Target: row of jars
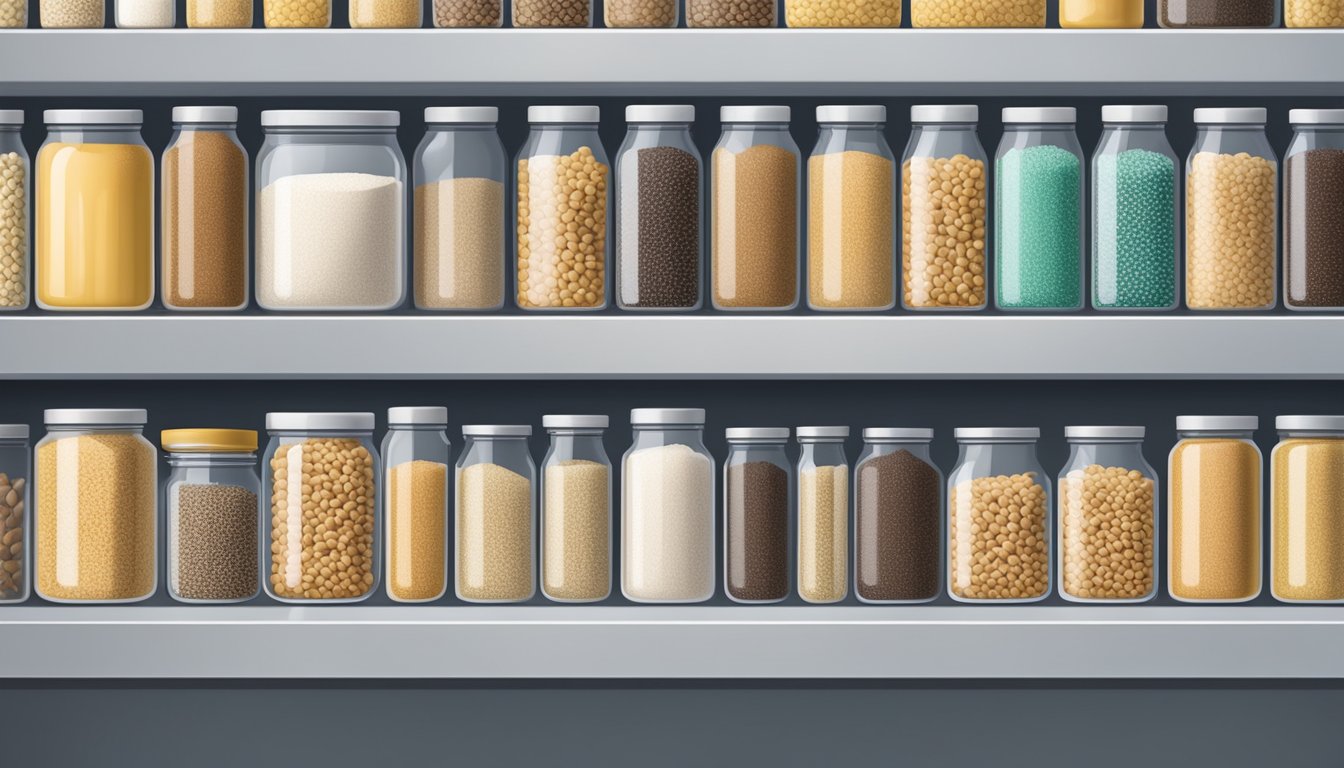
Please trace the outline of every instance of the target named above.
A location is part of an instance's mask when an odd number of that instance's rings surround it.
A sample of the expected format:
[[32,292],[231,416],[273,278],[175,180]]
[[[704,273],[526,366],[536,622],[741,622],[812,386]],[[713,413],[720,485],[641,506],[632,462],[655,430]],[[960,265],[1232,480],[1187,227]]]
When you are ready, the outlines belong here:
[[[528,425],[467,425],[449,494],[451,451],[443,407],[392,408],[381,451],[374,444],[372,413],[270,413],[261,479],[256,472],[257,434],[247,430],[168,430],[161,437],[171,470],[162,488],[169,595],[186,602],[238,602],[265,592],[283,602],[352,602],[369,597],[384,572],[388,597],[401,602],[430,602],[445,595],[451,574],[457,598],[470,602],[521,602],[541,591],[556,602],[600,602],[612,593],[612,465],[603,446],[606,416],[558,415],[543,418],[552,440],[539,474],[528,447]],[[869,428],[852,473],[845,449],[848,427],[798,427],[798,461],[786,456],[787,428],[731,428],[725,433],[730,449],[723,467],[723,587],[728,597],[742,603],[775,603],[794,592],[811,603],[837,603],[850,593],[869,603],[918,603],[947,594],[962,602],[1030,602],[1046,598],[1055,583],[1064,599],[1081,602],[1142,602],[1158,591],[1158,475],[1143,457],[1143,427],[1077,426],[1064,430],[1072,451],[1053,488],[1037,457],[1038,428],[958,428],[960,455],[946,482],[929,455],[932,429]],[[142,435],[145,410],[47,410],[47,436],[36,445],[36,533],[29,514],[31,469],[26,425],[0,425],[0,601],[26,600],[35,552],[37,594],[56,602],[134,602],[157,590],[157,451]],[[703,444],[703,409],[632,410],[633,442],[621,461],[621,592],[633,602],[701,603],[716,594],[716,461]],[[1168,592],[1183,602],[1242,602],[1261,593],[1262,457],[1253,439],[1255,416],[1180,416],[1168,470]],[[1280,441],[1271,456],[1271,580],[1274,597],[1284,602],[1344,602],[1344,573],[1336,555],[1344,542],[1344,416],[1279,416]]]

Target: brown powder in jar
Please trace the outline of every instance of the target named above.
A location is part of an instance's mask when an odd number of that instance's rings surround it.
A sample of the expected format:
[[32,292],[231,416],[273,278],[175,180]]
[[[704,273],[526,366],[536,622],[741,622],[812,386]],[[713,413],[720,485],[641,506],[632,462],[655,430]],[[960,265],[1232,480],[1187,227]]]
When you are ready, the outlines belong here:
[[247,225],[247,159],[244,151],[227,132],[184,129],[175,145],[164,153],[162,174],[163,278],[163,298],[168,307],[233,309],[246,305]]
[[757,145],[738,153],[719,148],[713,152],[712,197],[712,267],[714,304],[718,308],[789,308],[798,301],[798,156],[790,150],[771,145]]

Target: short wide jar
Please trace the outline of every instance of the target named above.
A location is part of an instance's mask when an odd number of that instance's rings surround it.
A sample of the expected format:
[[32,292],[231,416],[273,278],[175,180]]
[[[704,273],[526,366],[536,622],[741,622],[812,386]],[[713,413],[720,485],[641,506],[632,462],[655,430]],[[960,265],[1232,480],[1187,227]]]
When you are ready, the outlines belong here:
[[542,591],[550,601],[571,603],[604,601],[612,592],[612,466],[603,445],[603,435],[610,421],[606,415],[545,415],[542,424],[552,438],[542,466],[542,550],[541,557]]
[[22,602],[29,598],[32,573],[32,536],[30,487],[32,453],[29,444],[29,427],[25,424],[0,424],[0,604]]
[[464,425],[463,430],[465,445],[456,467],[456,597],[463,601],[477,603],[501,603],[522,602],[532,598],[536,590],[536,467],[527,444],[533,429],[528,425]]
[[389,599],[404,603],[430,602],[442,598],[447,589],[450,442],[446,433],[447,408],[434,406],[396,407],[388,409],[388,431],[383,441],[381,453],[385,469],[384,490],[384,511],[386,518],[386,589]]
[[1287,415],[1277,417],[1276,424],[1281,438],[1271,454],[1271,589],[1275,598],[1283,602],[1324,603],[1344,603],[1344,416],[1309,416]]

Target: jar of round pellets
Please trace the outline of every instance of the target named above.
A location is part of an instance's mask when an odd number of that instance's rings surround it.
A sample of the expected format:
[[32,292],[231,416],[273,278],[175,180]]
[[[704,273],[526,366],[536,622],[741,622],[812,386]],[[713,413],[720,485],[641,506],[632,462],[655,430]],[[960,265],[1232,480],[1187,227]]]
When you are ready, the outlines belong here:
[[727,428],[728,455],[724,464],[724,585],[727,596],[737,603],[772,603],[784,600],[790,594],[791,550],[790,522],[792,514],[793,468],[785,452],[790,433],[788,428],[739,428]]
[[383,441],[381,454],[385,468],[386,592],[392,600],[405,603],[430,602],[444,596],[447,588],[447,550],[449,473],[451,445],[446,432],[447,408],[427,406],[423,407],[395,407],[388,410],[388,431]]
[[260,593],[260,482],[257,472],[257,432],[250,430],[220,429],[179,429],[162,431],[161,442],[170,469],[163,491],[167,530],[167,578],[170,597],[185,603],[232,603],[250,600]]
[[854,0],[847,2],[836,0],[784,0],[786,25],[791,28],[900,28],[902,19],[902,9],[900,0]]
[[1047,0],[911,0],[911,21],[914,28],[1042,28],[1046,26],[1047,12]]
[[36,446],[36,591],[44,600],[63,603],[128,603],[142,601],[155,593],[157,582],[157,450],[142,434],[147,415],[143,409],[52,409],[44,412],[47,434]]
[[422,0],[348,0],[348,21],[351,29],[374,28],[421,28],[423,21],[423,13]]
[[1270,564],[1272,593],[1277,600],[1285,602],[1322,603],[1344,603],[1344,496],[1344,416],[1307,416],[1289,415],[1276,418],[1279,440],[1271,455],[1271,533]]
[[686,0],[686,25],[691,28],[774,28],[777,24],[777,10],[778,0]]
[[432,9],[434,26],[440,28],[476,28],[501,27],[503,18],[503,0],[433,0]]
[[263,13],[264,25],[268,28],[330,28],[332,19],[332,0],[263,0]]
[[1262,456],[1252,437],[1259,421],[1255,416],[1178,416],[1176,422],[1178,440],[1169,457],[1168,547],[1168,588],[1171,598],[1183,602],[1246,602],[1261,594]]
[[677,26],[680,3],[676,0],[603,0],[604,23],[607,28],[671,28]]
[[1290,111],[1290,121],[1294,127],[1294,136],[1285,156],[1284,211],[1284,301],[1287,309],[1301,311],[1337,311],[1344,308],[1344,110],[1316,110],[1296,109]]
[[807,263],[809,308],[816,310],[861,311],[882,311],[895,306],[895,183],[893,154],[884,137],[885,107],[874,105],[843,106],[825,105],[815,111],[821,128],[817,144],[808,162],[808,240]]
[[1165,135],[1167,106],[1102,106],[1104,129],[1092,163],[1092,306],[1099,310],[1169,310],[1177,307],[1177,245],[1180,165]]
[[31,507],[29,479],[31,475],[31,452],[29,442],[29,427],[25,424],[0,424],[0,604],[24,602],[29,596],[31,577],[32,528],[29,511]]
[[1284,0],[1284,25],[1289,28],[1344,28],[1344,0]]
[[957,463],[948,480],[948,588],[952,599],[961,602],[1023,603],[1041,601],[1051,592],[1051,487],[1036,455],[1039,428],[956,428],[955,435],[960,447]]
[[373,413],[275,412],[266,415],[266,429],[271,437],[262,458],[264,492],[268,519],[264,565],[266,594],[284,603],[349,603],[363,601],[375,591],[380,573],[380,532],[379,456],[371,439],[375,421]]
[[616,157],[616,220],[615,224],[617,305],[626,310],[689,311],[702,306],[702,262],[703,170],[701,160],[689,130],[696,114],[693,105],[631,105],[625,110],[630,129]]
[[31,281],[30,218],[31,164],[20,134],[25,118],[22,110],[0,110],[0,312],[26,309],[30,302],[29,286]]
[[515,603],[530,600],[536,592],[536,516],[535,499],[536,469],[528,444],[533,429],[527,425],[464,425],[464,450],[456,465],[456,510],[455,515],[456,595],[459,600],[475,603]]
[[940,591],[943,476],[929,455],[934,430],[922,428],[866,428],[863,433],[865,446],[857,461],[855,473],[855,592],[859,600],[866,603],[920,603],[935,599]]
[[186,21],[188,28],[251,28],[253,24],[253,0],[186,0]]
[[516,28],[583,28],[593,26],[593,15],[592,0],[512,0],[512,26]]
[[176,24],[176,0],[114,0],[115,13],[114,18],[116,27],[123,29],[164,29],[173,28]]
[[718,310],[772,311],[792,310],[799,302],[801,183],[801,154],[789,131],[790,108],[786,106],[725,106],[719,111],[724,130],[712,154],[710,206],[711,240],[710,268],[713,305]]
[[610,596],[612,577],[612,466],[603,445],[603,434],[610,420],[605,415],[546,415],[542,424],[551,437],[550,447],[543,461],[541,487],[541,569],[543,594],[552,601],[577,603],[601,601]]
[[13,29],[27,28],[28,23],[28,0],[0,0],[0,28]]
[[1141,602],[1151,599],[1157,591],[1157,475],[1142,454],[1143,427],[1111,426],[1068,426],[1064,432],[1070,447],[1069,458],[1058,476],[1059,514],[1059,587],[1062,598],[1075,602]]
[[1270,28],[1279,26],[1279,2],[1275,0],[1158,0],[1158,22],[1161,27],[1176,29],[1219,28]]
[[848,595],[849,490],[850,484],[848,459],[845,454],[844,443],[849,434],[849,427],[797,427],[796,434],[801,448],[797,469],[797,580],[799,596],[808,603],[836,603]]
[[99,29],[105,27],[105,0],[39,0],[39,19],[41,27],[45,29]]
[[1195,109],[1197,135],[1187,163],[1186,228],[1186,303],[1191,310],[1267,310],[1275,307],[1277,270],[1277,214],[1278,162],[1265,131],[1267,112],[1264,108]]
[[599,108],[594,106],[533,106],[527,111],[531,130],[517,161],[516,197],[517,237],[517,307],[526,310],[590,311],[607,307],[607,243],[611,176],[609,163],[598,136]]

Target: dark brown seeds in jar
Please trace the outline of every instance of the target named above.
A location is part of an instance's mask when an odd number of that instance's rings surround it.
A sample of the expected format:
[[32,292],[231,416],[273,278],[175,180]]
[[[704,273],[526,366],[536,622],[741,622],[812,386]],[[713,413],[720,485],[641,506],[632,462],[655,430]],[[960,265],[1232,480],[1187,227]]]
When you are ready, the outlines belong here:
[[856,591],[861,599],[871,601],[907,601],[931,599],[937,595],[940,569],[941,484],[937,469],[906,449],[892,453],[873,457],[859,465],[856,495]]
[[[686,308],[696,306],[700,296],[700,215],[699,162],[692,154],[673,147],[655,147],[637,150],[633,173],[623,167],[621,180],[626,192],[622,194],[620,248],[620,293],[622,306],[644,308]],[[637,222],[637,229],[633,236],[625,227]]]
[[1276,0],[1160,0],[1160,16],[1165,26],[1176,28],[1228,27],[1267,27],[1274,25],[1277,5]]
[[775,27],[777,23],[777,0],[687,0],[687,23],[689,27],[712,28],[764,28]]
[[555,27],[566,28],[587,27],[591,25],[591,0],[515,0],[513,4],[512,21],[514,27]]
[[1284,232],[1286,301],[1290,306],[1308,308],[1344,308],[1344,149],[1314,149],[1289,157],[1286,166]]
[[773,601],[782,599],[788,595],[788,541],[789,491],[788,472],[767,461],[754,461],[728,466],[726,487],[727,517],[726,587],[730,596],[740,601]]
[[434,0],[432,7],[435,26],[441,28],[461,28],[498,27],[502,25],[502,0]]

